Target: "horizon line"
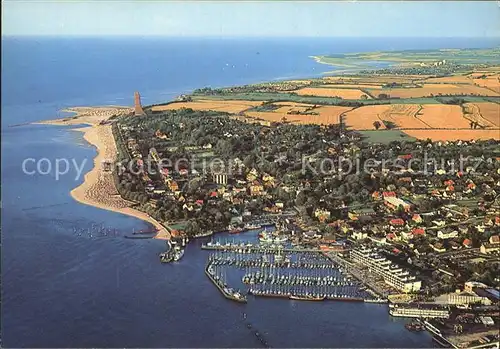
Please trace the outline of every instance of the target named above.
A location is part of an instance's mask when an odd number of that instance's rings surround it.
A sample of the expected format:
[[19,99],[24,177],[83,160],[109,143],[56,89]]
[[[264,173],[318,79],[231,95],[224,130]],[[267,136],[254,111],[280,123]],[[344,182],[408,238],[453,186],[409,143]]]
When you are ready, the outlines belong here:
[[390,38],[409,39],[420,38],[424,39],[429,38],[440,38],[445,39],[450,38],[452,39],[457,38],[494,39],[500,39],[500,35],[496,36],[381,36],[377,35],[373,36],[335,36],[299,35],[175,35],[153,34],[83,34],[70,34],[66,35],[52,34],[2,34],[1,37],[6,38],[22,37],[27,38],[31,37],[34,38],[121,38],[136,37],[173,38],[258,38],[262,39],[269,38],[316,38],[320,39],[337,38],[335,39],[343,38],[347,39],[364,38]]

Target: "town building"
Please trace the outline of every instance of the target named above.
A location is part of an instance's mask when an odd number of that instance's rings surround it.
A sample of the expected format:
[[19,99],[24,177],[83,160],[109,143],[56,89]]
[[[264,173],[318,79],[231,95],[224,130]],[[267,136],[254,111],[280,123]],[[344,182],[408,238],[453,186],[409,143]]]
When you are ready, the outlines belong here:
[[488,298],[480,296],[472,291],[461,291],[449,294],[448,297],[448,303],[454,305],[470,305],[474,304],[491,305],[491,301]]
[[480,252],[484,254],[487,254],[495,252],[500,251],[500,244],[483,243],[480,248]]
[[401,267],[393,263],[377,253],[375,250],[367,248],[360,249],[351,251],[351,259],[355,262],[368,267],[370,271],[382,277],[387,284],[401,291],[406,293],[418,291],[421,289],[421,280],[417,280],[415,276],[410,275],[409,271],[405,270]]
[[384,202],[390,209],[395,210],[396,210],[401,206],[405,212],[409,211],[411,207],[411,204],[399,198],[392,196],[385,196],[384,198]]
[[331,213],[330,211],[321,209],[320,210],[319,208],[315,210],[314,214],[317,219],[321,222],[323,222],[329,219],[330,219]]
[[211,176],[213,177],[213,181],[218,184],[223,185],[227,185],[228,181],[228,177],[226,173],[215,173]]
[[389,313],[391,316],[398,317],[404,317],[427,318],[441,318],[448,319],[450,314],[449,310],[443,309],[436,309],[424,307],[400,306],[396,304],[389,304]]
[[447,239],[454,238],[458,236],[458,231],[456,230],[451,230],[445,231],[439,230],[437,233],[437,238],[440,239]]

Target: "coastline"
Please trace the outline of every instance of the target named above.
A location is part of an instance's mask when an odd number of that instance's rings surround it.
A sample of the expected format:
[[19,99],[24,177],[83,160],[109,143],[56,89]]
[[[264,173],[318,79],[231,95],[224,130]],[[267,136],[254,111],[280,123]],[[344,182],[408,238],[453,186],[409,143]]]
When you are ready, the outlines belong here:
[[152,224],[158,231],[154,238],[164,240],[170,239],[170,233],[162,224],[147,214],[131,207],[133,203],[122,198],[116,189],[112,173],[105,171],[102,166],[103,162],[109,162],[113,163],[116,161],[117,151],[116,144],[112,132],[111,125],[102,125],[101,122],[108,120],[111,116],[129,112],[133,109],[126,107],[105,106],[107,107],[83,107],[69,108],[62,111],[77,113],[74,117],[37,122],[37,124],[58,125],[80,125],[85,124],[89,127],[77,128],[72,130],[82,132],[85,140],[97,149],[97,154],[93,160],[93,167],[84,177],[84,181],[70,192],[73,199],[83,204],[123,214],[137,218]]

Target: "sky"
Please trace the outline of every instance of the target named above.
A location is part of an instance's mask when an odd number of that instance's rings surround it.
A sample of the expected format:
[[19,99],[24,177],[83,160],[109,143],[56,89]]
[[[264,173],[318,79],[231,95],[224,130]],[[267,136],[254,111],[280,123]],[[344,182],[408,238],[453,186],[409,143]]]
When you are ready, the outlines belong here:
[[120,1],[76,0],[43,1],[3,0],[2,5],[2,36],[23,35],[72,36],[129,36],[133,35],[148,36],[216,36],[323,37],[500,37],[500,1],[441,1],[347,1],[329,2],[255,1],[251,2],[209,1]]

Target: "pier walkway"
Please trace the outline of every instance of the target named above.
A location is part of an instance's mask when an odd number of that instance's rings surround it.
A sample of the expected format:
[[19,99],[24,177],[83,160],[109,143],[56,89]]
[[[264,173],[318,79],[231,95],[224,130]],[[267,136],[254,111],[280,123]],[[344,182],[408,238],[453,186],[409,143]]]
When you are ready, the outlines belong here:
[[290,252],[314,252],[318,253],[323,252],[316,248],[312,248],[284,247],[280,246],[276,247],[252,245],[253,246],[245,245],[231,244],[219,245],[211,244],[213,245],[203,244],[201,248],[205,250],[233,251],[237,252],[240,250],[251,253],[267,253]]

